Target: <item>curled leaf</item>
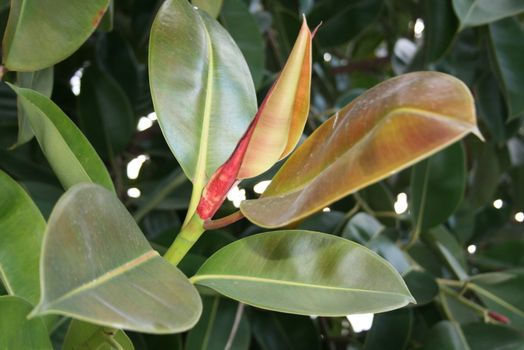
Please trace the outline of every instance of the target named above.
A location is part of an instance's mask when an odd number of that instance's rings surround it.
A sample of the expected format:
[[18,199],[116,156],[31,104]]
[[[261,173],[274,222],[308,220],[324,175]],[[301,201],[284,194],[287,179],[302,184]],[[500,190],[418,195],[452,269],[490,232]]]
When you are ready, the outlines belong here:
[[333,116],[311,135],[288,160],[274,178],[261,199],[243,201],[241,208],[244,215],[258,225],[266,227],[280,227],[307,216],[340,198],[380,180],[407,167],[449,145],[471,132],[477,132],[473,98],[467,87],[459,80],[446,74],[433,72],[418,72],[397,77],[382,83],[362,95]]

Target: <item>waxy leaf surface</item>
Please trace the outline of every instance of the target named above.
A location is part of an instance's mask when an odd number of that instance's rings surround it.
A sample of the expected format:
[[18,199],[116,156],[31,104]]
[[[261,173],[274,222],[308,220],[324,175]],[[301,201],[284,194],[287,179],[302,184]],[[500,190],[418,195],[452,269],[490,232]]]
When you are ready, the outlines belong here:
[[238,47],[224,28],[220,24],[203,12],[194,8],[186,1],[166,0],[159,11],[152,26],[149,50],[149,73],[152,97],[161,128],[168,144],[187,176],[201,189],[219,166],[227,160],[256,112],[257,104],[253,84],[248,67]]
[[31,304],[22,298],[13,296],[0,296],[0,349],[18,349],[22,350],[29,349],[52,350],[53,348],[49,339],[46,326],[42,318],[35,318],[28,320],[27,317],[32,308]]
[[391,265],[372,251],[351,241],[331,235],[310,231],[289,230],[268,232],[251,236],[237,241],[223,248],[208,259],[192,279],[195,283],[209,287],[231,298],[253,306],[282,312],[306,315],[339,316],[355,313],[381,312],[399,308],[414,301],[401,277]]
[[20,102],[26,112],[32,128],[43,152],[60,181],[65,189],[82,182],[91,182],[100,184],[109,189],[114,190],[113,184],[105,166],[90,143],[76,126],[64,113],[58,106],[47,97],[35,91],[10,85],[17,94]]
[[113,193],[95,184],[81,184],[73,187],[59,200],[50,217],[44,240],[41,261],[41,300],[32,315],[60,314],[115,328],[121,328],[151,333],[172,333],[184,331],[192,327],[200,316],[202,304],[197,291],[180,271],[159,256],[150,246],[131,216]]
[[39,264],[40,250],[46,223],[40,212],[27,193],[12,179],[6,174],[0,170],[0,248],[0,278],[8,293],[21,297],[34,304],[39,300]]
[[477,131],[473,99],[467,87],[460,81],[446,74],[433,72],[419,72],[404,75],[388,80],[369,90],[333,116],[312,134],[292,155],[282,167],[260,199],[244,201],[241,205],[242,212],[250,220],[258,225],[266,227],[277,227],[285,225],[318,211],[332,202],[405,168],[451,144],[469,133]]
[[502,18],[512,16],[524,11],[524,2],[520,0],[499,0],[495,1],[491,0],[453,0],[453,7],[460,21],[461,28],[480,25],[495,21]]
[[3,62],[9,70],[20,71],[36,71],[53,65],[69,56],[78,49],[97,27],[109,4],[109,0],[56,0],[43,2],[31,0],[12,0],[8,23],[3,40]]
[[224,200],[228,192],[237,179],[243,179],[257,176],[269,169],[277,162],[288,155],[295,147],[301,136],[308,116],[309,108],[311,77],[311,47],[312,35],[304,19],[299,35],[284,68],[266,96],[250,126],[242,137],[231,156],[213,175],[207,184],[197,209],[199,215],[203,220],[212,217]]

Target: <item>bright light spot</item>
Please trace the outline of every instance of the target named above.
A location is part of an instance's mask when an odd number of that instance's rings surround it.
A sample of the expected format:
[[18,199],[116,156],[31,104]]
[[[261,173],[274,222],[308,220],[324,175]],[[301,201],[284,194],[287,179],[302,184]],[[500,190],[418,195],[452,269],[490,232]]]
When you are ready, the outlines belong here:
[[475,245],[469,245],[467,248],[468,253],[473,254],[476,252],[477,248],[477,246]]
[[70,83],[71,89],[74,95],[77,96],[80,94],[81,88],[81,79],[83,75],[83,68],[80,68],[75,72],[73,76],[70,80]]
[[138,188],[134,187],[133,188],[129,188],[127,191],[127,195],[132,198],[139,198],[141,196],[141,192]]
[[267,188],[270,185],[271,181],[272,180],[265,180],[256,184],[253,189],[255,193],[262,194]]
[[356,333],[369,330],[371,328],[373,321],[373,317],[374,315],[370,313],[366,314],[360,314],[348,315],[347,318],[351,325],[353,329]]
[[497,199],[493,202],[493,206],[497,209],[501,209],[503,205],[503,201],[501,199]]
[[138,122],[137,126],[137,130],[139,131],[143,131],[149,128],[153,125],[153,121],[147,117],[141,117]]
[[239,208],[242,201],[246,199],[246,193],[245,189],[240,189],[236,184],[235,186],[231,188],[227,195],[227,199],[231,201],[236,208]]
[[425,26],[423,20],[420,18],[418,18],[415,23],[414,28],[414,34],[415,38],[421,38],[422,36],[423,30],[424,32]]
[[405,193],[400,193],[397,195],[397,199],[395,203],[394,204],[394,209],[397,214],[402,214],[407,211],[408,207],[407,194]]
[[145,155],[139,155],[139,156],[131,160],[127,165],[127,177],[130,179],[137,179],[141,168],[145,161],[146,161],[150,158],[149,157]]
[[324,207],[326,208],[323,208],[322,212],[331,212],[331,209],[328,207]]
[[325,62],[330,62],[332,60],[332,56],[331,54],[326,52],[325,54],[324,52],[323,58]]
[[385,42],[381,42],[379,46],[375,49],[374,53],[377,58],[384,58],[388,56],[388,51],[387,46]]
[[157,120],[157,116],[155,112],[152,112],[148,114],[147,117],[149,119],[152,121],[156,121]]
[[524,222],[524,213],[522,212],[517,212],[514,217],[517,222]]

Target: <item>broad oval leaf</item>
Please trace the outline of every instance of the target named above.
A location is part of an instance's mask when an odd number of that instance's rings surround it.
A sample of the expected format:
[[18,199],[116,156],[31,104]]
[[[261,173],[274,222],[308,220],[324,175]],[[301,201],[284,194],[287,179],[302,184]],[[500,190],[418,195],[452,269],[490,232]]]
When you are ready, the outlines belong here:
[[434,72],[419,72],[402,75],[384,82],[366,92],[328,120],[305,141],[284,164],[260,199],[244,201],[241,205],[242,212],[250,220],[262,227],[280,227],[307,216],[341,198],[405,168],[453,143],[470,132],[477,132],[473,98],[467,87],[459,80],[446,74]]
[[431,350],[452,349],[455,350],[471,350],[462,331],[458,323],[451,321],[441,321],[432,327],[426,338],[427,342],[424,349]]
[[257,109],[256,97],[249,69],[239,49],[227,31],[205,13],[192,7],[187,1],[166,0],[160,9],[152,26],[149,50],[149,72],[151,91],[155,108],[162,131],[168,144],[187,176],[201,189],[209,177],[231,154]]
[[466,161],[463,147],[460,143],[456,143],[414,166],[411,177],[411,185],[410,208],[414,224],[419,231],[442,224],[453,214],[459,205],[463,198],[466,185]]
[[22,298],[13,296],[0,296],[0,349],[29,349],[50,350],[54,349],[49,339],[46,326],[42,318],[36,318],[28,320],[27,317],[32,308],[31,304]]
[[20,102],[26,112],[33,131],[43,152],[60,181],[66,189],[78,183],[85,182],[97,183],[109,189],[114,191],[113,184],[104,164],[83,134],[58,106],[47,97],[35,91],[10,85],[17,94]]
[[197,291],[180,271],[159,256],[150,246],[131,216],[113,193],[95,184],[80,184],[73,187],[59,200],[50,217],[44,240],[40,265],[41,287],[41,300],[31,315],[60,314],[115,328],[121,328],[152,333],[172,333],[184,331],[192,327],[200,316],[202,305]]
[[40,1],[26,0],[12,0],[8,22],[3,41],[3,61],[8,70],[21,71],[36,71],[50,66],[66,58],[79,48],[97,27],[109,4],[109,0],[57,0],[46,2],[44,7]]
[[368,249],[353,242],[331,235],[310,231],[289,230],[268,232],[251,236],[237,241],[223,248],[208,259],[191,280],[195,283],[209,287],[233,299],[258,307],[282,312],[306,315],[341,316],[352,314],[387,311],[401,307],[414,301],[401,277],[389,263]]
[[220,14],[221,10],[224,0],[192,0],[192,4],[203,10],[209,14],[210,16],[215,18]]
[[461,28],[480,25],[495,21],[502,18],[512,16],[524,11],[524,2],[520,0],[500,0],[496,1],[490,0],[453,0],[453,5],[455,12],[460,20]]
[[414,327],[414,319],[413,310],[407,308],[386,313],[379,314],[374,316],[372,327],[366,336],[364,350],[404,349],[407,347]]
[[0,170],[0,248],[0,278],[8,293],[21,297],[34,304],[39,300],[39,264],[40,250],[46,223],[40,212],[27,193],[12,179],[6,174]]

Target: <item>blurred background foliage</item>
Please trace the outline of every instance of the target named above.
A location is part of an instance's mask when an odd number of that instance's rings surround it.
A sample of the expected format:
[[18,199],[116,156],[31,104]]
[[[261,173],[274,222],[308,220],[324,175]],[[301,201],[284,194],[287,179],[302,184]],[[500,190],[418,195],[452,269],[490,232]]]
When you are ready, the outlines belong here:
[[[343,318],[312,318],[263,311],[212,295],[205,299],[204,317],[189,334],[158,336],[130,333],[136,349],[221,349],[227,345],[239,349],[524,349],[524,128],[524,2],[517,0],[496,1],[484,0],[194,0],[195,4],[215,15],[236,41],[248,62],[260,102],[286,60],[298,31],[303,13],[312,27],[323,23],[315,37],[311,111],[305,132],[307,136],[334,112],[372,86],[392,76],[416,70],[438,70],[463,79],[475,96],[480,129],[485,137],[485,143],[471,136],[425,161],[333,204],[294,226],[339,235],[365,245],[386,258],[403,275],[418,304],[399,310],[375,315],[371,324],[371,315]],[[147,75],[148,37],[152,20],[163,0],[115,0],[112,23],[108,18],[80,49],[54,68],[9,79],[45,92],[77,123],[107,164],[120,197],[135,217],[155,249],[163,252],[177,234],[192,190],[165,142],[153,111]],[[0,83],[0,168],[21,182],[46,217],[63,191],[35,141],[15,147],[19,133],[24,140],[24,128],[18,129],[16,96],[4,83]],[[245,220],[219,231],[207,232],[180,265],[190,276],[211,253],[237,238],[262,231]],[[231,192],[219,215],[233,212],[241,199],[257,197],[279,166],[263,175],[243,182]],[[5,28],[9,7],[8,1],[0,1],[0,27]],[[65,326],[53,333],[55,343],[59,345]]]

